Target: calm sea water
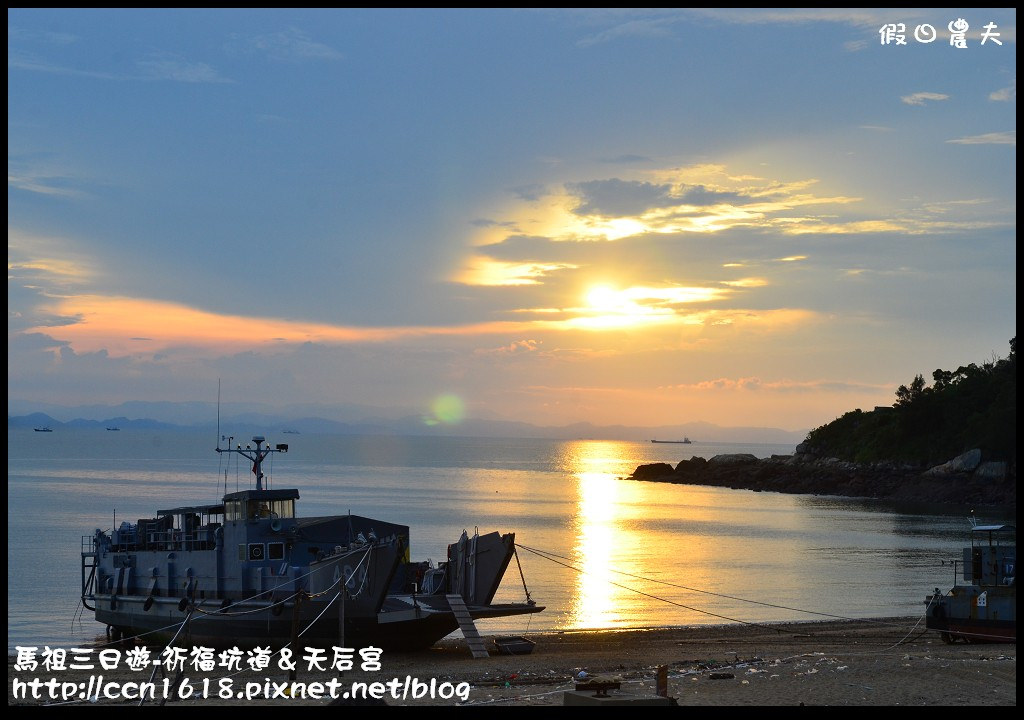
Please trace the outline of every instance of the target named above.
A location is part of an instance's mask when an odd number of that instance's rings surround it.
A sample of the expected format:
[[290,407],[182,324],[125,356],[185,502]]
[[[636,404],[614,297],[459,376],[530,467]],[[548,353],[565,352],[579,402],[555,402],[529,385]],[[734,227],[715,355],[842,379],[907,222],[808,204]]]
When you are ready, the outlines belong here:
[[[441,558],[463,530],[515,532],[529,593],[547,609],[538,615],[481,622],[483,633],[553,629],[620,628],[822,619],[817,613],[857,618],[920,614],[926,592],[953,584],[949,560],[958,557],[967,535],[969,508],[940,510],[857,500],[634,482],[625,479],[639,464],[745,451],[762,457],[793,452],[793,446],[695,443],[679,445],[615,441],[341,436],[284,434],[267,439],[290,444],[290,453],[274,456],[269,469],[273,487],[299,487],[299,515],[360,514],[409,525],[413,559]],[[9,428],[8,485],[8,645],[69,646],[98,639],[104,628],[80,609],[80,536],[179,505],[218,502],[223,492],[250,487],[250,470],[215,454],[212,433],[70,430],[43,433]],[[499,591],[498,601],[522,601],[525,589],[513,562]],[[990,513],[979,518],[991,522],[1011,521],[1013,517]]]

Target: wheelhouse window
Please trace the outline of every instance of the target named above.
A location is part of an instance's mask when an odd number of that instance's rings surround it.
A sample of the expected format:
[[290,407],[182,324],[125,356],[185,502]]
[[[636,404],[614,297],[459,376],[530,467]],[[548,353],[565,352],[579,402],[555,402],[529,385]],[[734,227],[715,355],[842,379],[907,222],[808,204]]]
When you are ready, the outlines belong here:
[[243,503],[239,500],[233,500],[225,502],[225,517],[226,521],[244,520],[243,507]]
[[295,517],[295,504],[293,499],[287,499],[283,500],[275,500],[270,503],[270,506],[272,517],[283,518],[291,518]]

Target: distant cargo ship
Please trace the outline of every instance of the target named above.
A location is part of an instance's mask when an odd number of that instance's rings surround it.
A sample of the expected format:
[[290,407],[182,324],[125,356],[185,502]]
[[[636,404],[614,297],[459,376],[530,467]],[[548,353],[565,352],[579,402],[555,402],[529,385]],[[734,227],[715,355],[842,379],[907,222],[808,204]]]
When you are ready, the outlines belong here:
[[656,443],[661,443],[684,444],[692,444],[692,441],[687,437],[685,437],[681,440],[661,440],[653,439],[649,442]]

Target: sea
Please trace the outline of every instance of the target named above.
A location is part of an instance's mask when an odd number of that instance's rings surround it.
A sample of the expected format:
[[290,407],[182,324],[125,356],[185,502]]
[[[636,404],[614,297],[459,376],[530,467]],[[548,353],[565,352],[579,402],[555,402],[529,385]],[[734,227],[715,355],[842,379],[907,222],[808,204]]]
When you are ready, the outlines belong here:
[[[438,561],[463,532],[515,532],[519,565],[511,562],[495,601],[516,603],[529,597],[546,609],[538,614],[479,622],[482,634],[667,627],[709,624],[786,622],[923,615],[925,596],[937,587],[946,590],[955,582],[953,562],[968,539],[972,509],[979,523],[1014,522],[1014,510],[939,506],[633,481],[627,478],[639,465],[740,452],[762,457],[792,454],[793,445],[701,442],[675,444],[587,439],[570,440],[264,433],[271,443],[288,443],[288,452],[273,454],[265,466],[271,488],[299,488],[298,516],[354,513],[410,526],[412,559]],[[207,431],[57,429],[48,433],[8,428],[8,646],[69,647],[102,642],[104,629],[80,603],[82,536],[154,515],[158,509],[218,502],[223,494],[253,486],[249,464],[233,455],[216,453],[217,436]]]

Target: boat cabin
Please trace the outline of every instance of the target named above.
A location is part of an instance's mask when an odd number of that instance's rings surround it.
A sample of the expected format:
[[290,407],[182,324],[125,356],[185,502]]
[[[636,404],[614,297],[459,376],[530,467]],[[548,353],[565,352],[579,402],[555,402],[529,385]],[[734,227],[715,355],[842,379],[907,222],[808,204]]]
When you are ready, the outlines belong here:
[[299,497],[299,491],[295,489],[280,489],[278,490],[246,490],[225,495],[223,504],[225,521],[232,522],[243,520],[256,520],[264,518],[278,519],[295,518],[295,502]]
[[1015,525],[978,525],[973,528],[971,535],[972,547],[963,549],[963,579],[975,585],[986,586],[1015,585],[1015,558],[1016,554]]

